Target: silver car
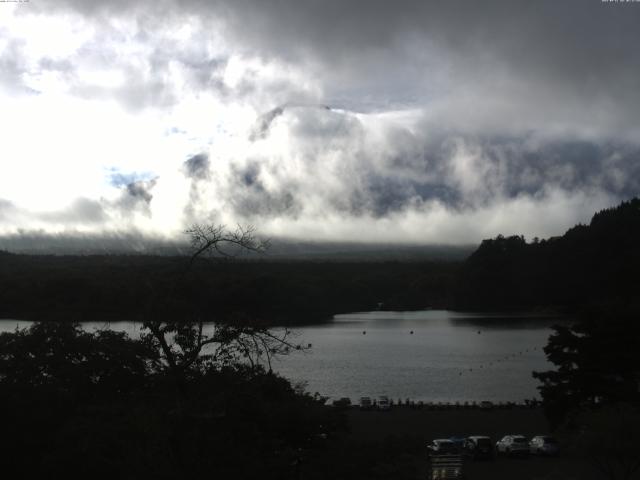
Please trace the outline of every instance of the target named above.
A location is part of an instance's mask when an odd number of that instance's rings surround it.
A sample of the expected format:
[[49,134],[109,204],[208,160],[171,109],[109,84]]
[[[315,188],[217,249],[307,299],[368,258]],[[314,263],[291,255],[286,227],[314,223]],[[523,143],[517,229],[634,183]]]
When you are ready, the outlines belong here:
[[533,437],[529,443],[529,449],[532,454],[547,455],[557,455],[559,451],[559,446],[558,442],[554,437],[546,435],[540,435]]
[[499,454],[505,454],[511,456],[520,455],[525,456],[529,454],[529,445],[525,437],[521,435],[506,435],[501,440],[496,443],[496,452]]

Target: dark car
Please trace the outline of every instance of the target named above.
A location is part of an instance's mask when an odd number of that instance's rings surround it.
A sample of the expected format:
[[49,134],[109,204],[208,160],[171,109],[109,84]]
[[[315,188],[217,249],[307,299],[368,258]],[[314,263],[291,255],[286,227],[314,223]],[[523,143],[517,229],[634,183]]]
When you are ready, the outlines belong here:
[[333,402],[333,406],[337,408],[347,408],[351,406],[351,399],[347,397],[342,397],[342,398],[334,400]]
[[477,435],[473,436],[467,437],[464,443],[463,450],[464,454],[474,459],[492,459],[494,455],[493,443],[490,437]]
[[454,445],[457,451],[462,452],[463,450],[466,439],[464,436],[453,436],[448,439],[454,444]]
[[428,444],[427,449],[431,455],[444,455],[459,454],[460,451],[456,443],[448,439],[436,439]]

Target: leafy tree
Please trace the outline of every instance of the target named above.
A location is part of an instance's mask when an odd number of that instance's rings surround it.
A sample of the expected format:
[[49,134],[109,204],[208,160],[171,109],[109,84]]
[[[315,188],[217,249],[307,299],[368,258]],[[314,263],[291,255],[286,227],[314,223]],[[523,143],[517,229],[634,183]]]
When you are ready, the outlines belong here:
[[74,396],[87,396],[102,395],[108,392],[124,393],[130,392],[139,386],[142,380],[152,371],[158,360],[154,351],[149,349],[142,343],[129,339],[125,333],[105,330],[92,333],[84,331],[78,323],[68,322],[38,322],[25,329],[18,329],[13,333],[0,333],[0,386],[7,389],[12,388],[19,389],[30,388],[62,392]]
[[594,311],[584,315],[580,321],[570,325],[556,325],[545,349],[548,358],[558,369],[545,372],[534,372],[533,376],[542,382],[540,390],[548,417],[556,426],[567,419],[567,415],[581,407],[624,402],[640,402],[640,327],[636,315],[630,312],[617,312],[612,309]]

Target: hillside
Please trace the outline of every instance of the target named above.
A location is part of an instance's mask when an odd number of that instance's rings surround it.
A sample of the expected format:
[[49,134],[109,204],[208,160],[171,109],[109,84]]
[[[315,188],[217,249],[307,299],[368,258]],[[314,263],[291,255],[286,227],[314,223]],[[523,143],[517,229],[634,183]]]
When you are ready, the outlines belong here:
[[578,225],[570,229],[562,236],[539,241],[526,242],[522,236],[498,237],[494,239],[485,240],[463,265],[455,289],[455,304],[457,308],[492,309],[522,309],[555,307],[563,309],[576,310],[590,305],[615,303],[620,306],[629,306],[638,302],[640,287],[640,199],[635,198],[616,207],[601,211],[595,214],[588,225]]

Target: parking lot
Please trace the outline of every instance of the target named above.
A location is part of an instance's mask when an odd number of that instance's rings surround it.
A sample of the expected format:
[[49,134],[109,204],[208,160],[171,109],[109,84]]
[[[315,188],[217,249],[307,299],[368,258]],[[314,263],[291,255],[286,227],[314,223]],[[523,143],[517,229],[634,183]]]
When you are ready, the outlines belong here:
[[[540,408],[482,409],[458,409],[440,410],[418,409],[401,406],[396,406],[387,411],[370,410],[364,411],[354,407],[348,409],[347,413],[351,427],[350,437],[356,441],[374,441],[392,437],[399,438],[411,438],[415,442],[421,442],[425,445],[424,457],[413,459],[420,465],[424,465],[420,478],[427,479],[428,463],[427,443],[436,438],[465,437],[473,435],[485,435],[491,437],[493,444],[507,434],[520,434],[530,438],[536,435],[549,433],[547,422]],[[493,460],[472,460],[465,457],[464,464],[465,479],[471,479],[566,480],[589,480],[597,478],[593,469],[589,464],[562,451],[558,456],[548,457],[533,455],[522,458],[512,458],[500,455]]]

